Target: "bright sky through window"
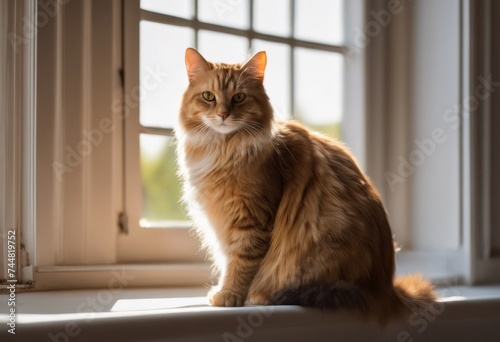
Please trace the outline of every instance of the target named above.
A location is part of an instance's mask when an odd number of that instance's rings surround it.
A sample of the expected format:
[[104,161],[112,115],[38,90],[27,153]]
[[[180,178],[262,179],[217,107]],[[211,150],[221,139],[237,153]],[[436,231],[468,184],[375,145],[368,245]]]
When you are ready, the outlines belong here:
[[[139,122],[142,130],[139,138],[143,202],[141,227],[166,226],[187,219],[183,209],[179,203],[181,192],[176,173],[175,139],[168,137],[175,128],[182,96],[188,85],[184,61],[186,47],[195,47],[209,62],[240,63],[245,61],[258,51],[266,50],[268,60],[264,82],[278,121],[294,117],[314,130],[322,132],[332,137],[339,137],[343,110],[343,91],[344,57],[338,48],[343,42],[343,0],[272,0],[180,0],[141,0],[142,18],[139,29],[140,77],[140,97]],[[307,48],[296,45],[291,36],[306,43]],[[249,40],[246,30],[259,36]],[[215,30],[209,25],[218,25]],[[266,35],[277,37],[269,39]]]
[[[255,40],[250,47],[246,38],[202,30],[198,34],[198,49],[209,61],[234,63],[242,62],[257,51],[266,50],[268,54],[268,64],[265,83],[278,119],[286,119],[292,115],[310,125],[334,124],[341,121],[343,108],[342,103],[342,85],[343,59],[341,55],[306,49],[296,49],[293,56],[296,60],[294,93],[295,113],[291,113],[289,85],[290,80],[289,49],[288,45]],[[141,89],[146,89],[141,97],[140,121],[143,126],[161,127],[170,128],[175,127],[181,97],[188,84],[184,66],[184,52],[187,47],[194,46],[195,34],[194,29],[142,21],[140,31],[140,55]],[[295,36],[299,39],[308,40],[327,44],[342,44],[343,35],[342,0],[295,0]],[[249,1],[199,0],[198,16],[200,20],[220,25],[244,29],[249,27]],[[264,33],[286,36],[290,36],[290,0],[273,1],[255,0],[254,29]],[[194,14],[194,1],[188,0],[177,1],[169,0],[141,0],[141,9],[190,19]],[[148,144],[147,138],[142,141],[151,147],[144,150],[154,154],[162,148],[156,144]],[[158,79],[156,85],[152,80],[156,69],[167,75],[164,79]]]

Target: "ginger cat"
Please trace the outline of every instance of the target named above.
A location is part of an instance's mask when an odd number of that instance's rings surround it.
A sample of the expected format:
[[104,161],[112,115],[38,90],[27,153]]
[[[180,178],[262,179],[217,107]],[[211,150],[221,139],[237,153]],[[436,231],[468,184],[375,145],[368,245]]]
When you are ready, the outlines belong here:
[[220,282],[209,292],[209,302],[216,306],[241,306],[246,302],[252,304],[293,304],[326,308],[356,309],[384,320],[435,300],[432,284],[415,275],[394,280],[395,262],[392,234],[381,199],[367,177],[362,173],[353,157],[341,143],[311,131],[295,121],[275,122],[271,105],[263,85],[266,57],[265,52],[259,52],[242,65],[208,63],[196,50],[188,48],[185,56],[189,85],[183,97],[179,116],[180,126],[176,131],[180,171],[184,186],[184,200],[196,229],[213,259]]

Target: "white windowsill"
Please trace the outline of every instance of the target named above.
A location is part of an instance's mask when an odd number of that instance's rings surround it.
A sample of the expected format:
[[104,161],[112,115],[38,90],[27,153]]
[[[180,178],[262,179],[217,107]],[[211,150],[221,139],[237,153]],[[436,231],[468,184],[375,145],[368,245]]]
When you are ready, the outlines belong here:
[[38,266],[34,268],[34,280],[36,284],[36,290],[57,290],[76,289],[105,288],[110,286],[109,283],[122,283],[122,287],[131,288],[162,287],[194,287],[203,285],[210,281],[210,265],[207,263],[189,263],[140,264],[124,264],[102,265],[76,266]]
[[[117,285],[107,289],[17,293],[16,298],[17,319],[16,338],[25,341],[35,340],[60,341],[148,341],[156,340],[183,341],[341,341],[357,340],[378,341],[420,341],[500,341],[500,286],[478,287],[466,287],[462,286],[440,289],[443,304],[438,304],[423,316],[410,318],[407,324],[391,323],[383,333],[374,321],[361,321],[349,313],[329,312],[293,306],[266,307],[216,308],[208,306],[205,297],[206,289],[198,288],[156,289],[123,289]],[[7,296],[0,296],[0,312],[8,313]],[[6,316],[1,316],[0,337],[7,335]]]

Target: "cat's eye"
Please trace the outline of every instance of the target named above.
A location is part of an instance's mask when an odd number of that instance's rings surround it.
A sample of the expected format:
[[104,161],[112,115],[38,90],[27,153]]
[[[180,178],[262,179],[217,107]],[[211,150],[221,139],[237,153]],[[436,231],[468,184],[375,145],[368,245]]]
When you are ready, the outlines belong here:
[[244,93],[238,93],[234,95],[232,99],[233,99],[234,102],[239,103],[240,103],[245,100],[246,96]]
[[215,100],[215,96],[212,92],[208,91],[204,91],[202,94],[203,98],[208,101],[213,101]]

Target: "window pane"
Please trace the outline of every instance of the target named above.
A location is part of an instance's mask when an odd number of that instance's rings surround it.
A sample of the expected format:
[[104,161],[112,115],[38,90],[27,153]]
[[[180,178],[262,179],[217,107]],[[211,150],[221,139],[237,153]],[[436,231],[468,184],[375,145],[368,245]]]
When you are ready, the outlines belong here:
[[341,54],[311,50],[302,48],[296,48],[295,53],[295,89],[294,93],[295,107],[294,117],[309,126],[313,129],[327,134],[333,137],[340,137],[340,124],[342,119],[343,107],[343,57]]
[[209,23],[243,29],[249,29],[249,0],[198,0],[198,16],[199,20]]
[[193,29],[160,24],[141,20],[140,27],[140,124],[146,126],[172,128],[176,122],[182,95],[187,86],[187,78],[185,69],[184,58],[185,49],[194,44],[194,33]]
[[141,171],[143,190],[143,221],[149,222],[154,221],[171,221],[188,220],[183,207],[179,203],[181,195],[181,189],[176,172],[176,148],[172,137],[146,134],[140,134]]
[[276,0],[272,1],[266,0],[254,0],[254,30],[264,33],[282,36],[290,36],[290,0]]
[[141,0],[140,5],[142,9],[163,14],[191,19],[194,15],[194,7],[193,0]]
[[343,0],[296,0],[295,15],[295,38],[306,40],[311,40],[323,43],[332,44],[341,44],[343,41]]
[[264,84],[274,109],[275,115],[278,120],[283,120],[289,118],[291,114],[290,111],[290,91],[291,87],[290,74],[290,48],[288,45],[263,41],[261,40],[252,40],[252,52],[255,53],[259,51],[266,51],[267,55],[267,65],[265,73]]
[[198,50],[208,61],[218,63],[218,62],[231,63],[240,63],[246,61],[248,58],[248,42],[246,38],[232,35],[200,30],[198,37],[199,37]]

